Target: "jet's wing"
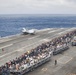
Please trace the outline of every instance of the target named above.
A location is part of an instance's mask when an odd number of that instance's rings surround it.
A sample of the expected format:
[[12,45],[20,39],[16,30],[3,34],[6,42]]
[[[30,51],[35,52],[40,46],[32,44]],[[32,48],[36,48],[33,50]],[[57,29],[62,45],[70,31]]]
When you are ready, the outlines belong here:
[[34,34],[35,32],[36,31],[32,29],[27,32],[30,34]]

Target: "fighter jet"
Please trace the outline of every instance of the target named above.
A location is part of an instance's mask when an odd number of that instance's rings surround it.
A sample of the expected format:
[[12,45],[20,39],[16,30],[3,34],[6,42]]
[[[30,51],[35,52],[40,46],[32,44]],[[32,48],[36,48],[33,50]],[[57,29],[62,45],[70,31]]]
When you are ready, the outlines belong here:
[[25,28],[22,28],[22,33],[25,34],[35,34],[35,29],[31,29],[29,30]]

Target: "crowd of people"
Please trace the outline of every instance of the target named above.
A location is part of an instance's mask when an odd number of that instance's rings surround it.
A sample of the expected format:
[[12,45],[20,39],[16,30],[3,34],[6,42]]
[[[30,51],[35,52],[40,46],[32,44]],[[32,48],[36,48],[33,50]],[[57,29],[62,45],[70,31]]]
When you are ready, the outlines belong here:
[[57,50],[59,48],[64,46],[64,48],[67,44],[68,45],[69,41],[70,43],[72,38],[74,38],[72,37],[76,35],[76,30],[75,30],[73,31],[72,31],[59,37],[55,38],[52,40],[48,42],[44,43],[43,43],[35,48],[25,53],[19,57],[16,57],[16,59],[11,60],[4,65],[0,67],[0,74],[3,75],[9,75],[10,74],[10,70],[16,70],[17,71],[23,69],[21,68],[26,68],[30,65],[34,65],[33,64],[38,62],[40,60],[46,57],[49,53],[49,52]]

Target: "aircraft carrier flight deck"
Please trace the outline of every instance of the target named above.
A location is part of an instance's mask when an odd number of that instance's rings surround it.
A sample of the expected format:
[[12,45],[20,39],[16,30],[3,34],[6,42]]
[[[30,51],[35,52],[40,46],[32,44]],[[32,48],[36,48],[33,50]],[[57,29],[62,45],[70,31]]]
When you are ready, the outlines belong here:
[[[76,28],[46,28],[48,29],[38,30],[37,31],[35,34],[35,35],[28,34],[26,35],[20,34],[12,36],[0,38],[0,66],[4,65],[5,63],[10,61],[11,60],[15,59],[15,58],[20,56],[25,53],[25,52],[30,51],[30,50],[35,48],[43,43],[49,42],[50,41],[55,38],[63,35],[71,31],[76,30]],[[76,46],[71,46],[70,42],[69,44],[69,49],[59,54],[52,56],[52,57],[50,61],[38,67],[32,71],[27,73],[28,74],[23,74],[26,75],[76,75]],[[57,60],[57,65],[53,64],[55,63],[55,60]]]

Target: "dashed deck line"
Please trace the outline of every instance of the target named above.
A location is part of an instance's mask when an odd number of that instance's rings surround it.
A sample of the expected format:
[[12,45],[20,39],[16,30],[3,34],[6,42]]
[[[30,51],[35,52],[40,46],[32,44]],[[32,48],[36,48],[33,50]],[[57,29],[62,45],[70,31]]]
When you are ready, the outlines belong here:
[[69,56],[62,56],[62,57],[58,59],[58,62],[62,64],[65,64],[72,60],[73,58]]

